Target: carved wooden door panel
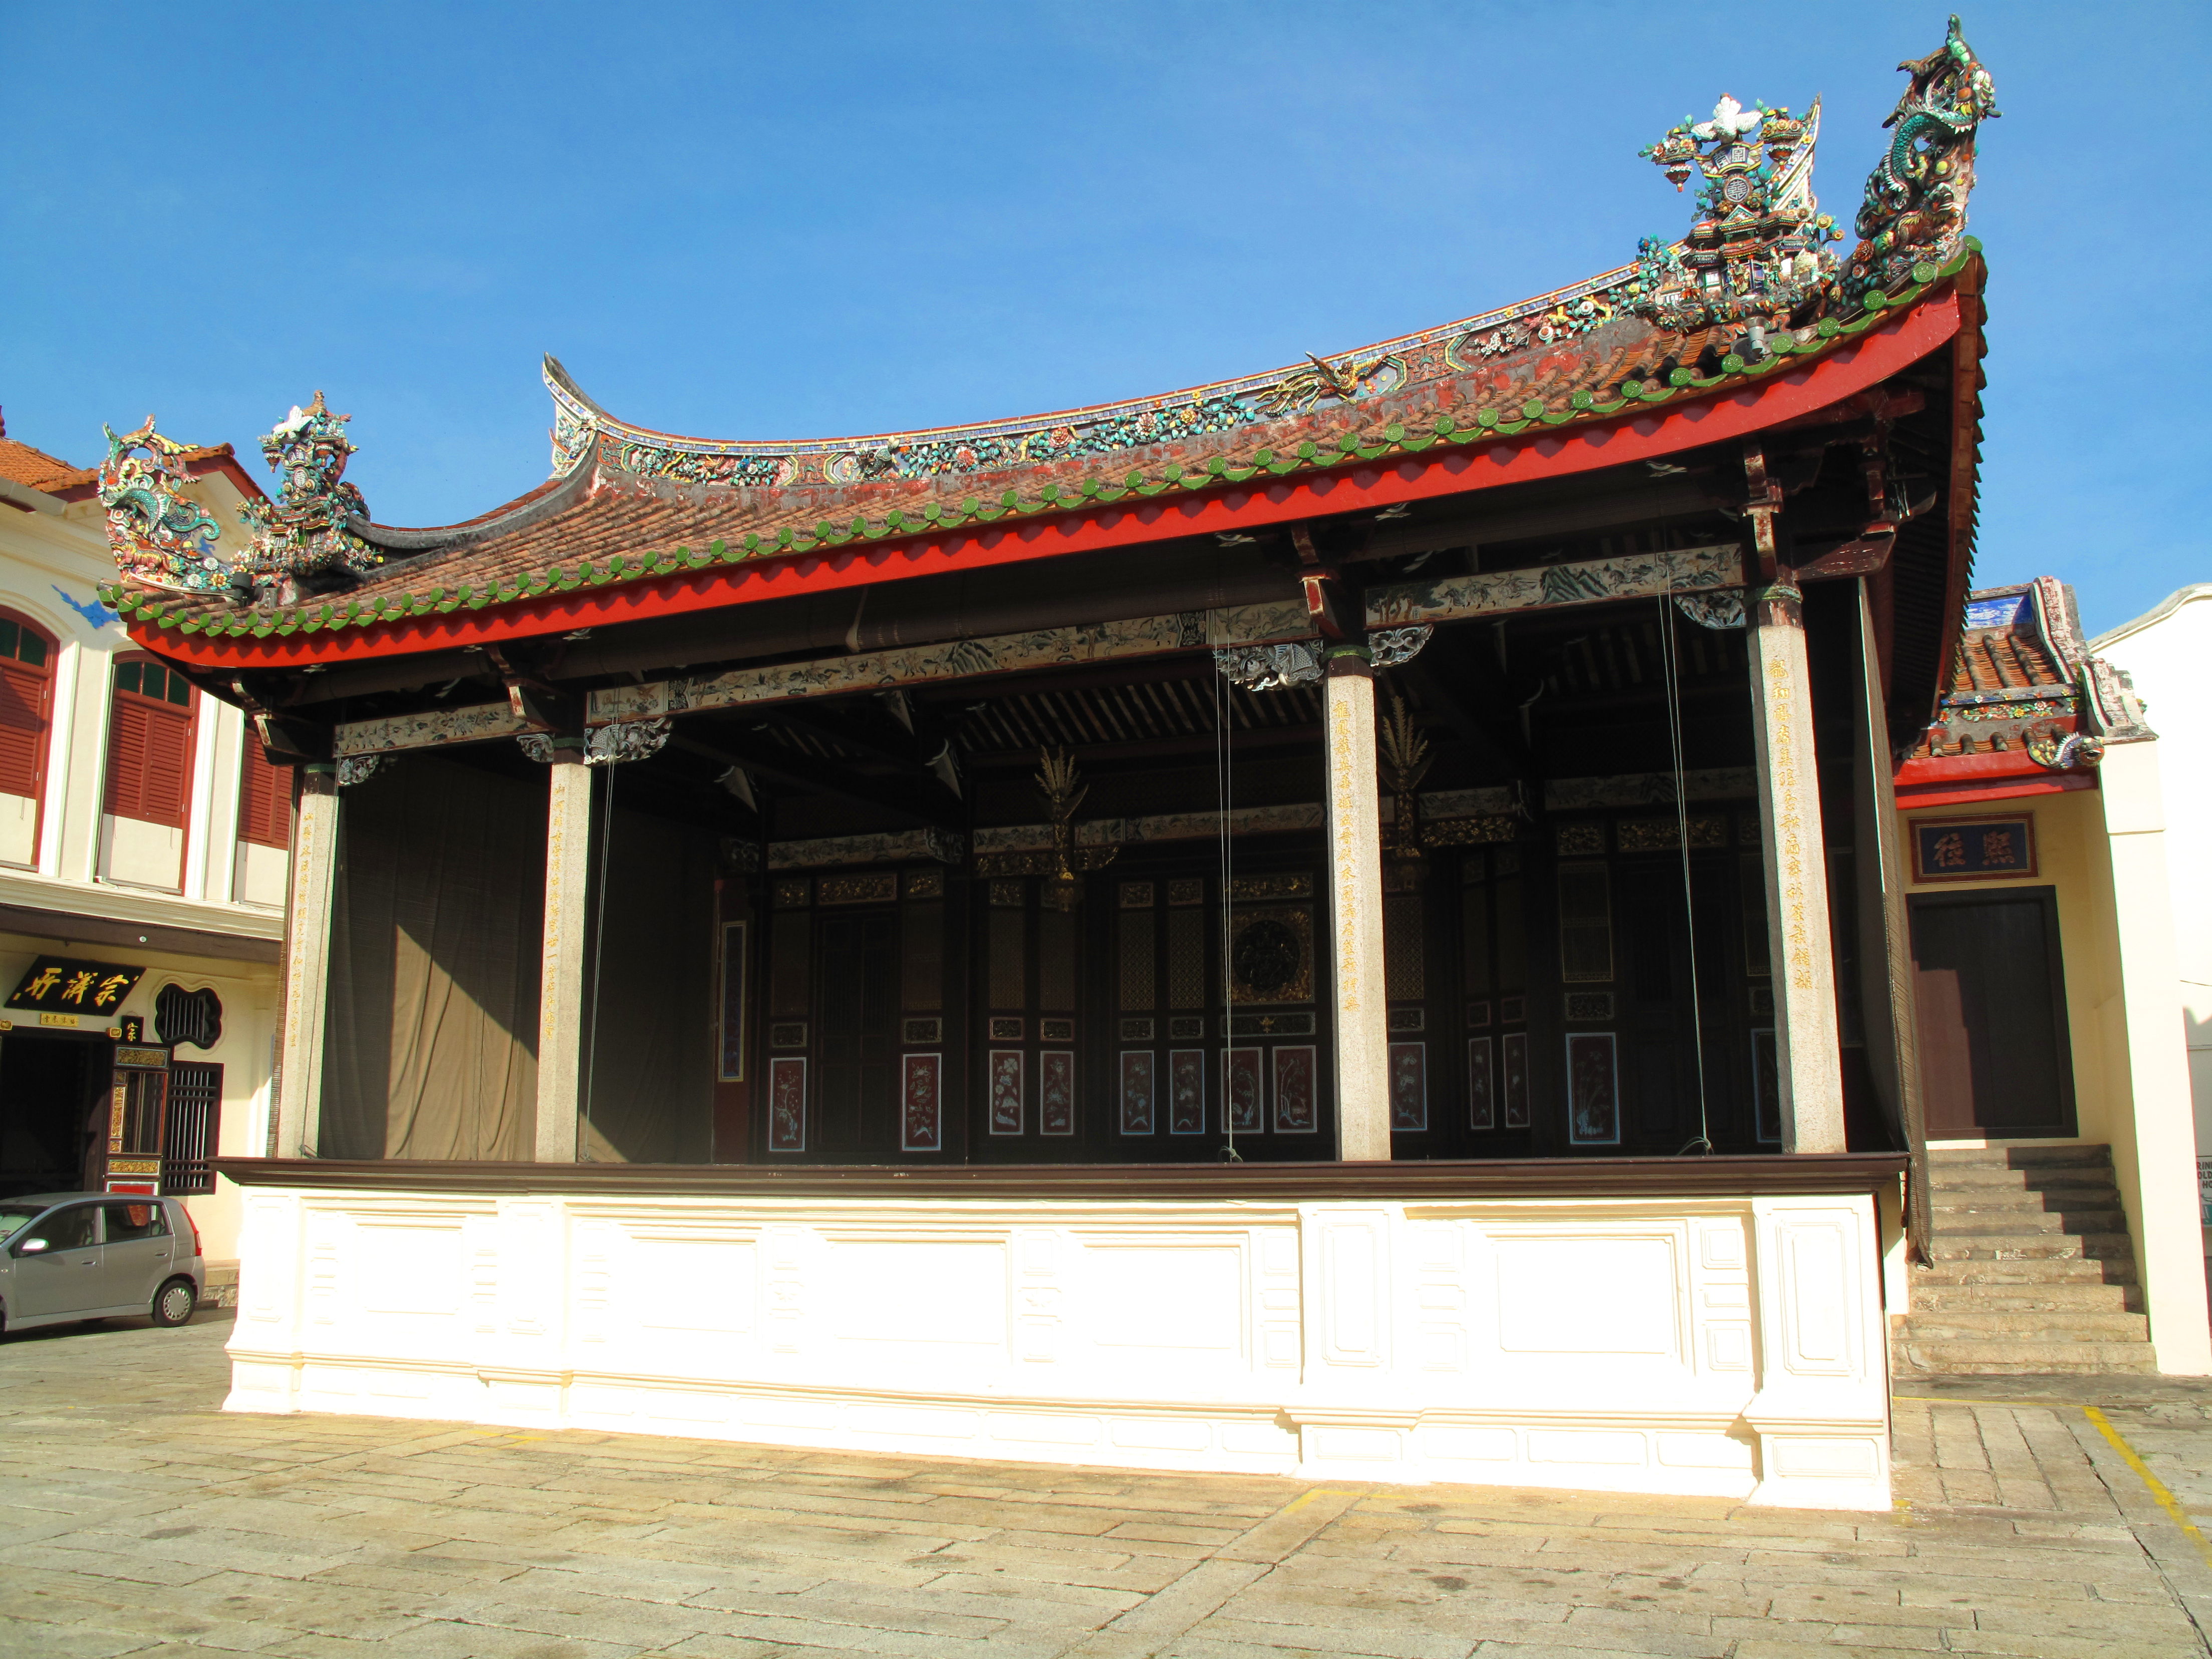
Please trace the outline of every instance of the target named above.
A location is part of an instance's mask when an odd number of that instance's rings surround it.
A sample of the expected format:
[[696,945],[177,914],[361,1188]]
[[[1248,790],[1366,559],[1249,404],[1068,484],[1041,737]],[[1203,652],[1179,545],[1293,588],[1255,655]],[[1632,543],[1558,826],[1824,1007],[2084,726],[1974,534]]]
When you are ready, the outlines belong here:
[[2076,1123],[2055,889],[2036,886],[1911,896],[1910,909],[1926,1128],[1929,1139],[2074,1134]]

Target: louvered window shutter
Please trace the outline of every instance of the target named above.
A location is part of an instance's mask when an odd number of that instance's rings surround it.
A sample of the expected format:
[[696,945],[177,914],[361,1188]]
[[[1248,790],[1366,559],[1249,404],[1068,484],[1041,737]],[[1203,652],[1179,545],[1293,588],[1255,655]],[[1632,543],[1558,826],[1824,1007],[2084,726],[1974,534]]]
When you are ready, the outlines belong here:
[[250,730],[246,738],[240,781],[239,837],[245,842],[283,849],[289,845],[289,809],[291,779],[288,769],[271,764]]
[[46,736],[49,683],[46,674],[16,662],[0,662],[0,793],[33,798],[38,796]]
[[115,697],[111,727],[105,808],[109,816],[137,819],[148,816],[142,805],[151,710],[143,702],[118,695]]
[[105,810],[110,814],[178,829],[185,824],[191,770],[191,710],[118,689],[113,695]]

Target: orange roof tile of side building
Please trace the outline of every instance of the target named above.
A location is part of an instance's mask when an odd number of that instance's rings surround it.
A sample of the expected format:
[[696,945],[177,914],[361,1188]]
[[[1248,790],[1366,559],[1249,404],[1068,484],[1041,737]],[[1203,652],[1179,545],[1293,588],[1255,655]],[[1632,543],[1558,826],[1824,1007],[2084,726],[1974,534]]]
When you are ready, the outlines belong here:
[[1901,801],[1923,805],[1934,798],[1967,800],[2095,787],[2097,765],[2106,744],[2153,738],[2128,675],[2089,652],[2082,639],[2072,588],[2047,575],[2027,582],[1971,592],[1948,685],[1937,714],[1898,767],[1897,784]]

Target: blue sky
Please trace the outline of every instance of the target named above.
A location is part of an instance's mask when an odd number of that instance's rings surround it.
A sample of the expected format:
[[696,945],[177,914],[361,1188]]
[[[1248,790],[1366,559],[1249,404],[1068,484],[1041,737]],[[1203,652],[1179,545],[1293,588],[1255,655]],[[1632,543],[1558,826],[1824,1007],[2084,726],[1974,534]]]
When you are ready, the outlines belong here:
[[[1626,261],[1641,234],[1680,232],[1687,204],[1636,150],[1723,92],[1798,108],[1823,94],[1822,205],[1849,222],[1902,80],[1892,66],[1941,43],[1945,10],[1882,0],[1718,11],[1627,3],[1006,3],[216,5],[118,8],[7,1],[0,122],[0,398],[10,435],[89,464],[105,419],[243,447],[318,386],[356,417],[354,477],[381,522],[429,525],[474,515],[544,478],[549,412],[536,364],[550,349],[599,402],[627,418],[677,432],[760,438],[854,433],[1016,414],[1161,391],[1356,345],[1518,299]],[[1964,15],[2005,113],[1985,127],[1971,227],[1989,248],[1990,345],[1979,583],[2053,572],[2075,583],[2093,633],[2212,573],[2203,480],[2212,399],[2203,334],[2212,6],[1984,3]]]

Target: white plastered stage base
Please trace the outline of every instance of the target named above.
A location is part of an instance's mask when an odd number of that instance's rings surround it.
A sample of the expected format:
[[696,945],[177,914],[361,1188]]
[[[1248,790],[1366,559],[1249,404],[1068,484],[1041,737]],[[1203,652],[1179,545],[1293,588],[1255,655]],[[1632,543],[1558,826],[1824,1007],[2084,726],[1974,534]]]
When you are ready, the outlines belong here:
[[292,1188],[264,1179],[248,1187],[231,1411],[348,1413],[544,1429],[568,1427],[904,1454],[1398,1482],[1436,1481],[1717,1496],[1768,1504],[1886,1510],[1890,1506],[1887,1372],[1875,1205],[1869,1195],[1299,1202],[823,1197]]

